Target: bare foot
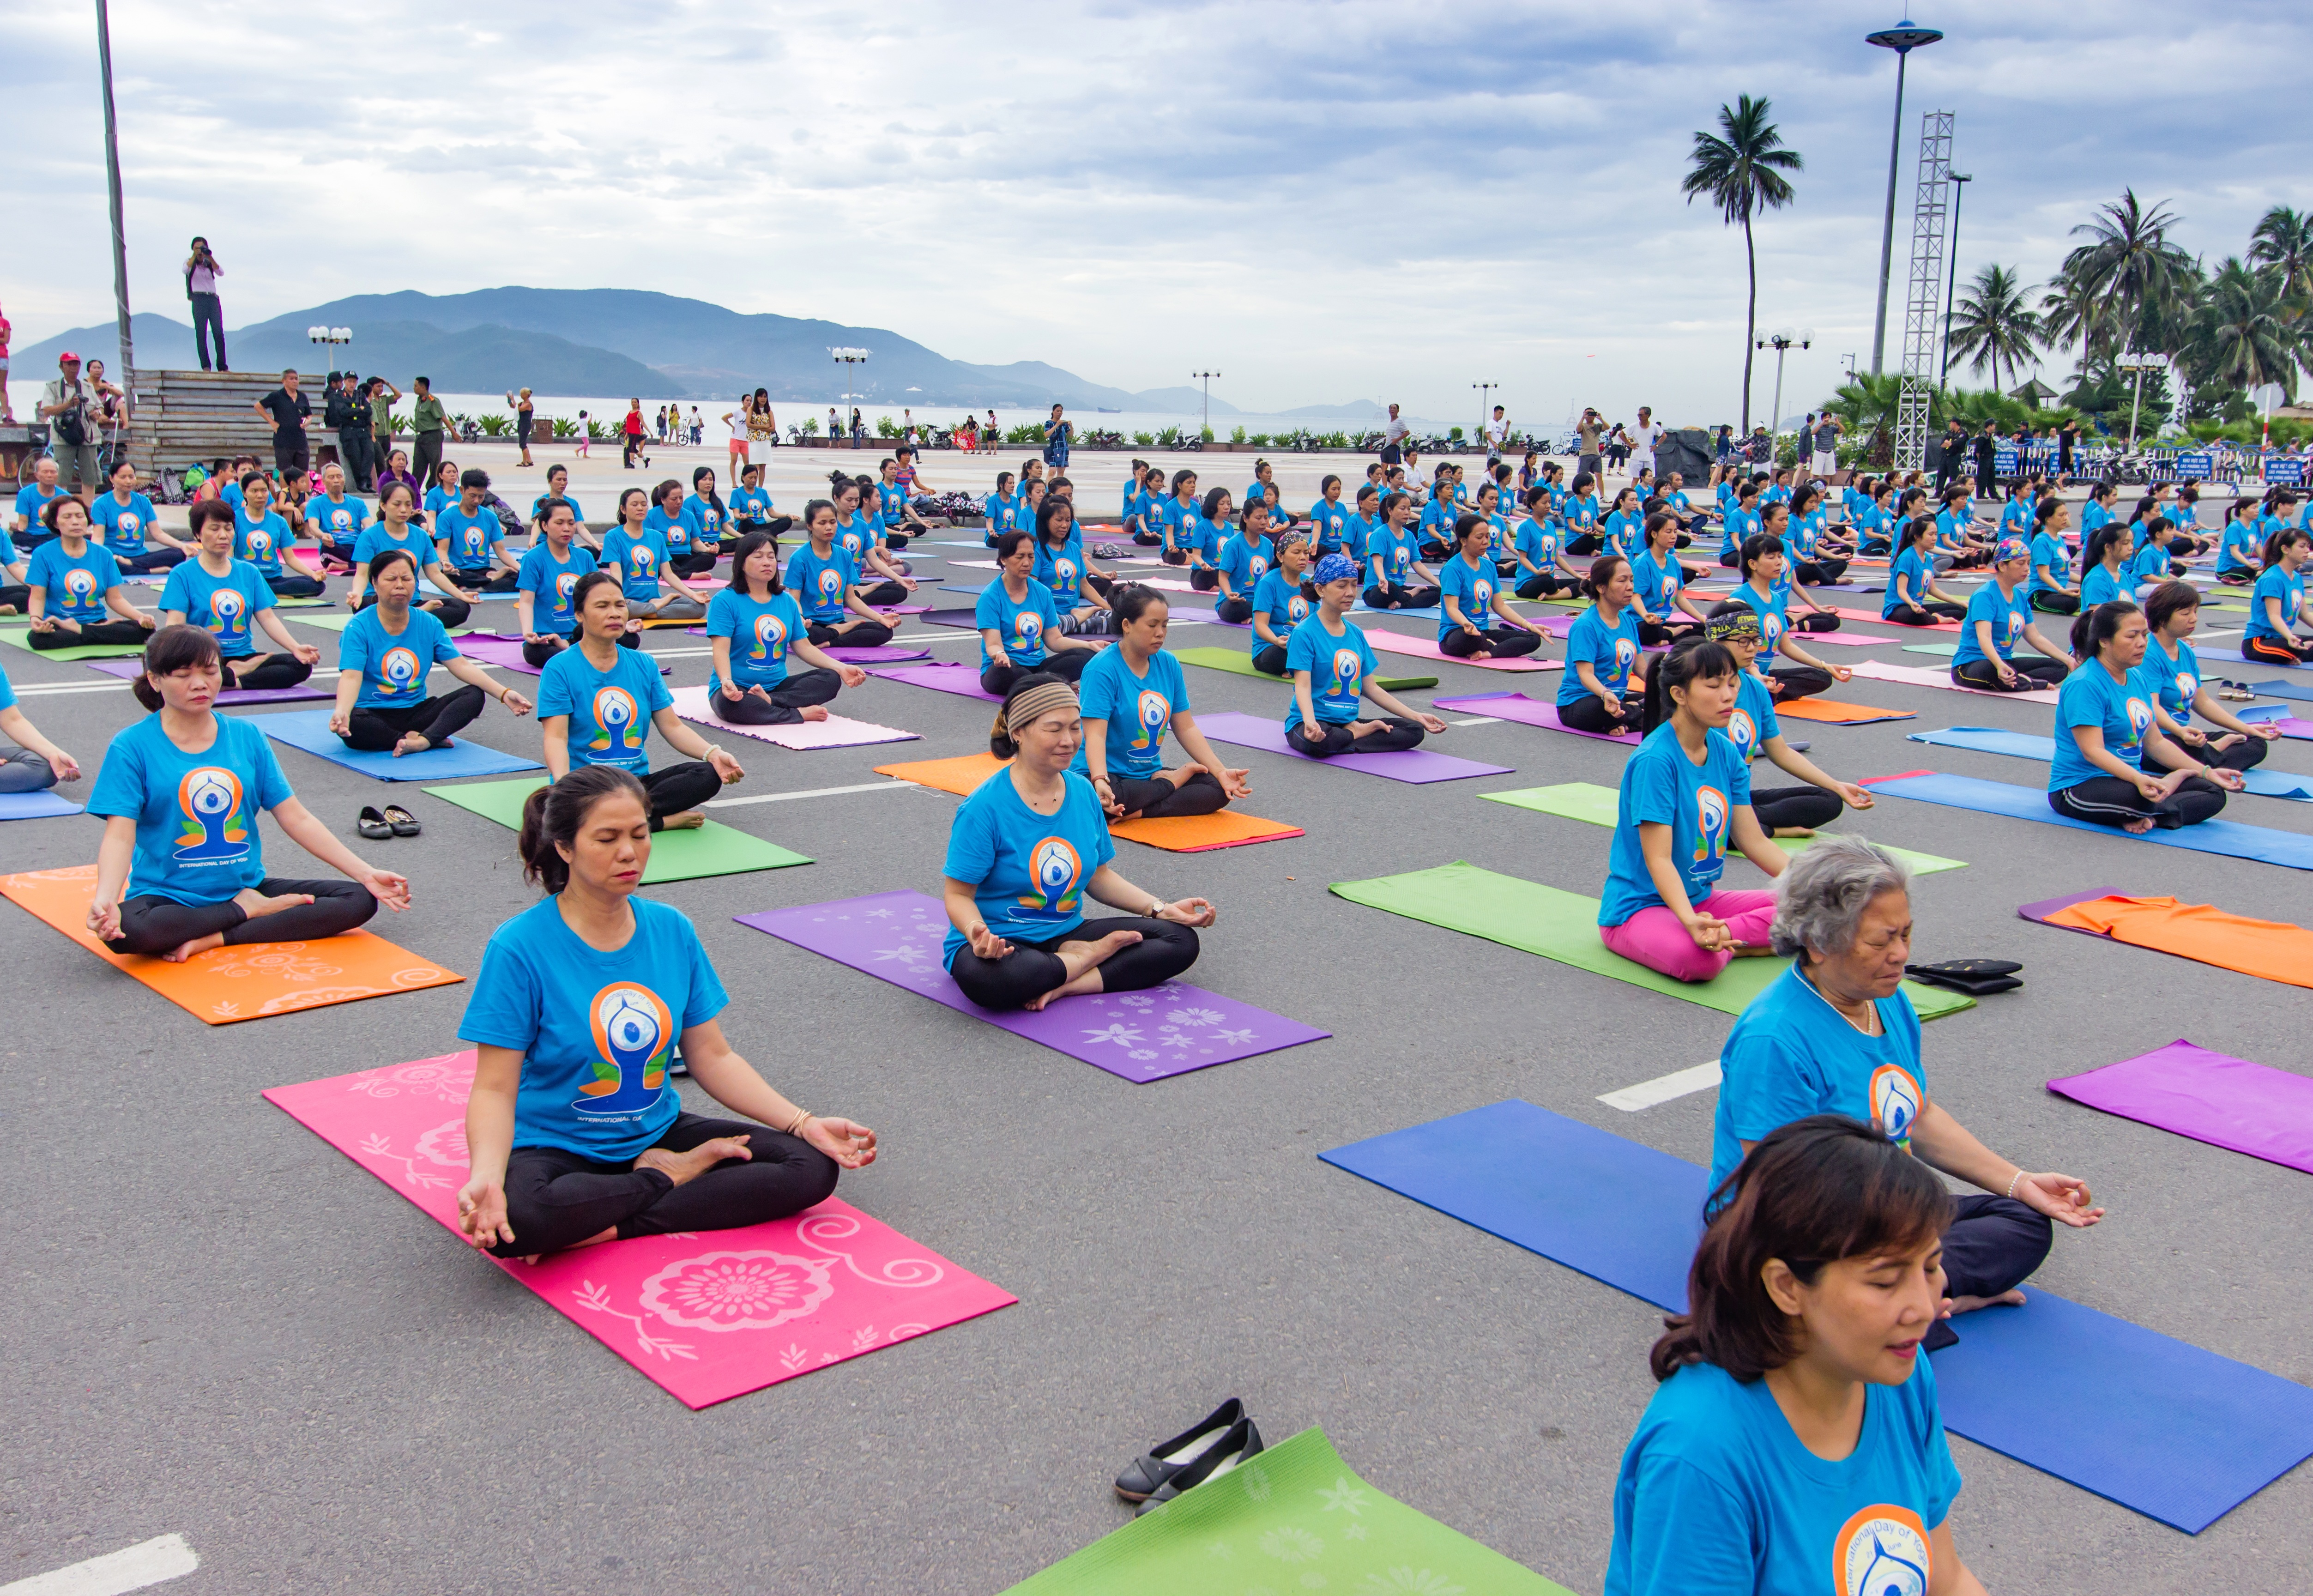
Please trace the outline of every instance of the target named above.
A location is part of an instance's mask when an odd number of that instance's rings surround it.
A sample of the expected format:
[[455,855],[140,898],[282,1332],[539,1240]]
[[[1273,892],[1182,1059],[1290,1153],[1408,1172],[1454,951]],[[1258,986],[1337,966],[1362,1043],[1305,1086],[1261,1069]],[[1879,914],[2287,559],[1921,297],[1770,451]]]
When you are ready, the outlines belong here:
[[398,758],[409,754],[425,751],[432,747],[433,744],[421,734],[412,731],[402,735],[392,752],[392,756]]
[[662,830],[696,829],[704,825],[707,817],[696,810],[682,812],[665,816],[662,821]]
[[2025,1305],[2026,1298],[2021,1290],[2011,1290],[1993,1296],[1958,1295],[1950,1299],[1953,1317],[1994,1305]]
[[1491,659],[1492,656],[1490,650],[1476,650],[1467,657],[1473,661],[1481,661]]
[[679,1187],[723,1161],[751,1159],[747,1136],[713,1138],[684,1154],[656,1148],[647,1150],[635,1160],[635,1169],[655,1168],[667,1175]]
[[1040,1011],[1058,998],[1103,991],[1098,966],[1116,953],[1142,940],[1141,932],[1120,930],[1092,942],[1064,942],[1057,951],[1069,977],[1063,984],[1024,1005],[1028,1011]]
[[245,888],[234,895],[234,901],[250,919],[261,918],[293,907],[312,904],[314,900],[311,894],[293,894],[268,896],[252,888]]
[[224,938],[222,933],[212,933],[206,936],[188,940],[171,951],[162,956],[163,962],[181,963],[192,957],[223,945]]
[[2122,829],[2130,833],[2141,835],[2151,830],[2154,823],[2150,818],[2140,818],[2124,823]]
[[823,706],[814,705],[804,708],[799,711],[802,719],[807,722],[823,722],[829,719],[829,713]]
[[1812,828],[1799,826],[1785,826],[1773,829],[1772,835],[1778,838],[1810,838],[1817,834]]

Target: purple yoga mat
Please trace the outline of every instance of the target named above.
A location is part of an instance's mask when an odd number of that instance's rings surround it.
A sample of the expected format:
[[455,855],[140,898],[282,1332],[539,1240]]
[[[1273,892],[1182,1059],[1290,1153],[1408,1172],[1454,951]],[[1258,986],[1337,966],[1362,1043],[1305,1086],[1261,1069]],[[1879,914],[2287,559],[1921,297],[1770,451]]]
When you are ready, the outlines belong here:
[[926,660],[931,657],[929,650],[891,646],[858,647],[833,645],[821,650],[837,661],[857,665],[891,665]]
[[[2019,917],[2039,923],[2046,923],[2049,915],[2078,904],[2108,896],[2131,896],[2120,888],[2106,886],[2071,894],[2019,906],[2017,912]],[[2103,933],[2081,930],[2079,927],[2059,925],[2052,928],[2073,931],[2077,934],[2099,936]]]
[[870,675],[993,703],[1002,703],[1002,697],[987,693],[979,687],[979,670],[964,664],[942,663],[930,665],[869,667]]
[[1585,731],[1563,724],[1554,702],[1530,699],[1522,693],[1508,692],[1497,694],[1469,695],[1433,700],[1432,709],[1483,715],[1591,738],[1636,746],[1642,739],[1634,733],[1610,736]]
[[[254,690],[236,689],[221,692],[215,701],[218,707],[271,702],[329,700],[334,697],[334,689],[315,687],[309,683],[288,687]],[[144,667],[139,658],[83,661],[97,672],[125,680],[132,680],[143,674]]]
[[2279,727],[2281,735],[2284,738],[2300,740],[2313,740],[2313,721],[2292,716],[2276,719],[2266,723]]
[[[511,639],[490,634],[469,634],[453,639],[462,655],[478,663],[535,676],[541,674],[541,667],[528,665],[523,658],[523,642],[518,638]],[[671,675],[671,666],[663,662],[657,666],[662,675]]]
[[915,891],[899,891],[735,917],[736,921],[1134,1082],[1143,1083],[1327,1037],[1330,1034],[1179,981],[1147,991],[1084,995],[1062,1000],[1040,1013],[989,1011],[967,1001],[946,971],[941,955],[949,923],[938,902]]
[[2181,1039],[2158,1050],[2102,1068],[2046,1081],[2049,1089],[2096,1108],[2195,1140],[2313,1174],[2313,1078],[2212,1052]]
[[1209,738],[1371,774],[1412,784],[1509,773],[1512,768],[1457,758],[1424,748],[1371,754],[1350,754],[1320,760],[1290,746],[1282,723],[1234,711],[1197,716],[1196,725]]

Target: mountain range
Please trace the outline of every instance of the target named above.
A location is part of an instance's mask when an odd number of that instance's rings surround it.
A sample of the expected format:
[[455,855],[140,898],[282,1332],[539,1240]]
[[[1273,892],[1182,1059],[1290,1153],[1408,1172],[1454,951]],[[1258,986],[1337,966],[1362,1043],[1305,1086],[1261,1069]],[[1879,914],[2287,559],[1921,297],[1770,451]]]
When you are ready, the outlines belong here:
[[[850,392],[874,404],[1016,408],[1060,402],[1079,409],[1189,413],[1203,404],[1200,390],[1185,385],[1135,392],[1095,383],[1041,361],[988,366],[952,360],[893,331],[770,313],[743,314],[705,302],[641,290],[564,290],[509,287],[451,295],[404,292],[346,297],[227,331],[233,366],[250,371],[344,367],[384,373],[404,389],[421,372],[443,392],[473,393],[527,386],[544,395],[726,398],[761,386],[776,400],[823,401],[844,386],[828,350],[865,347],[871,357],[850,370]],[[57,355],[67,348],[119,368],[113,326],[77,328],[13,351],[13,368],[25,377],[50,375]],[[131,323],[140,366],[182,368],[197,364],[189,323],[141,312]],[[1370,401],[1288,410],[1296,417],[1371,419],[1383,412]],[[324,350],[309,342],[308,327],[350,326],[356,338],[348,348]],[[1218,398],[1209,406],[1217,417],[1243,412]]]

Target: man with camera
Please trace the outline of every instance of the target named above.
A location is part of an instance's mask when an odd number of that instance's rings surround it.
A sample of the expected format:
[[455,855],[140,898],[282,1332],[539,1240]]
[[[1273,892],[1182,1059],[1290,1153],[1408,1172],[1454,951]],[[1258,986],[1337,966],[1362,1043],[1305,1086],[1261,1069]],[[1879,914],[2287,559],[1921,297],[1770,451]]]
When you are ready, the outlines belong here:
[[66,350],[58,357],[59,376],[44,386],[37,415],[51,428],[51,449],[61,479],[68,466],[83,498],[90,500],[105,489],[98,472],[98,435],[101,400],[94,387],[81,377],[82,364],[78,355]]
[[1600,413],[1593,408],[1585,408],[1576,430],[1578,463],[1577,473],[1587,473],[1596,479],[1601,477],[1602,443],[1605,429]]
[[221,372],[229,371],[217,282],[221,270],[205,238],[197,236],[190,241],[191,252],[184,267],[187,294],[190,304],[200,367],[205,372],[212,369],[208,344],[209,332],[214,329],[215,347],[215,370]]
[[357,374],[330,372],[324,406],[324,424],[338,433],[340,456],[349,482],[356,492],[366,494],[373,491],[374,463],[371,452],[372,414],[362,392]]

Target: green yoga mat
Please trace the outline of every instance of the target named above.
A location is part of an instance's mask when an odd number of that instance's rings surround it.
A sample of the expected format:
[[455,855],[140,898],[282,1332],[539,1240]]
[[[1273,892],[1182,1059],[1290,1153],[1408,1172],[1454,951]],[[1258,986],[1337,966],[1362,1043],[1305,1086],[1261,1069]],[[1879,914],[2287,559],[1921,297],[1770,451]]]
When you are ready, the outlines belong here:
[[[1606,827],[1614,827],[1618,819],[1618,794],[1616,789],[1584,781],[1479,795],[1486,799]],[[1903,849],[1882,843],[1881,847],[1905,863],[1915,875],[1967,868],[1967,862]],[[1779,838],[1774,841],[1789,853],[1807,848],[1816,838]]]
[[1178,1596],[1189,1592],[1326,1591],[1342,1596],[1429,1593],[1433,1596],[1570,1596],[1564,1588],[1362,1482],[1335,1451],[1322,1429],[1312,1427],[1144,1517],[1136,1518],[1094,1544],[1011,1588],[1006,1596]]
[[[747,833],[710,820],[699,829],[659,832],[653,836],[651,854],[641,880],[647,885],[810,864],[811,859]],[[523,806],[529,793],[544,783],[533,778],[516,778],[422,789],[430,794],[514,830],[520,827]]]
[[[1181,662],[1254,678],[1284,686],[1285,680],[1256,669],[1246,654],[1218,648],[1194,648],[1170,650]],[[1373,683],[1388,692],[1409,691],[1437,686],[1438,678],[1429,677],[1376,677]]]
[[78,645],[51,649],[35,649],[31,646],[29,624],[0,628],[0,641],[41,657],[61,661],[80,661],[92,659],[138,657],[145,651],[141,644],[107,644]]
[[[1486,939],[1736,1016],[1787,967],[1784,960],[1769,957],[1737,958],[1712,982],[1696,984],[1684,983],[1613,953],[1597,939],[1598,900],[1459,862],[1370,880],[1332,883],[1332,892],[1357,903]],[[1923,1020],[1974,1006],[1972,998],[1906,981],[1902,984]]]
[[1958,645],[1948,643],[1919,643],[1904,646],[1903,651],[1918,654],[1944,657],[1954,657],[1958,650]]

